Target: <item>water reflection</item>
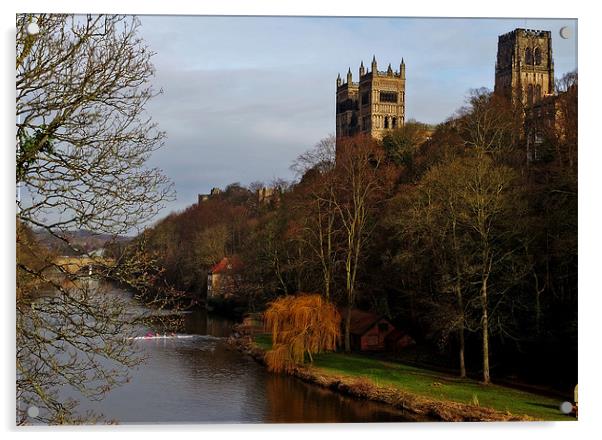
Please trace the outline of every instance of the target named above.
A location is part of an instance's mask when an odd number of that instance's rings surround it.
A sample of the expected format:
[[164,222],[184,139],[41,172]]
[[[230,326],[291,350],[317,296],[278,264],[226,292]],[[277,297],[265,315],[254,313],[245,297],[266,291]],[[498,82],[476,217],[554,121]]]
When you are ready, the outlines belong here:
[[268,405],[264,421],[272,423],[329,423],[344,422],[348,423],[359,422],[393,422],[407,421],[408,417],[399,411],[374,402],[357,400],[337,394],[320,387],[306,384],[295,378],[288,376],[269,375],[266,379],[265,388]]

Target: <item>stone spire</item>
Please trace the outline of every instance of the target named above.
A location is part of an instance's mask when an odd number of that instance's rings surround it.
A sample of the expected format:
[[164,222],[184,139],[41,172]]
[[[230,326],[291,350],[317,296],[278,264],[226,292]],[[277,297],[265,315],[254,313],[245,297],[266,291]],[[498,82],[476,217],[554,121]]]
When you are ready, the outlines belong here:
[[377,70],[377,64],[376,59],[374,54],[372,62],[371,67],[373,73],[376,74]]
[[390,62],[387,69],[387,74],[388,76],[392,76],[393,75],[393,71]]
[[347,75],[347,83],[350,84],[352,83],[352,75],[350,67],[349,67]]
[[403,57],[400,64],[400,77],[403,79],[405,79],[405,65]]
[[361,77],[365,75],[365,68],[363,64],[363,62],[362,60],[359,70],[359,75],[361,80]]
[[340,86],[342,81],[341,79],[340,72],[337,77],[336,83],[338,88]]

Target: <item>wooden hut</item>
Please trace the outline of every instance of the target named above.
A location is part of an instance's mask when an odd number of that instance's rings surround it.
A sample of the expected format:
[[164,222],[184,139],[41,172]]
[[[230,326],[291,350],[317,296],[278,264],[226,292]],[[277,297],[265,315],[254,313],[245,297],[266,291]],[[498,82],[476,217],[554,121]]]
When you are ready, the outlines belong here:
[[[351,313],[350,332],[352,350],[361,351],[382,351],[386,349],[386,339],[395,329],[389,320],[381,315],[357,309],[352,309]],[[342,318],[342,323],[344,327],[347,312],[345,308],[340,311]]]

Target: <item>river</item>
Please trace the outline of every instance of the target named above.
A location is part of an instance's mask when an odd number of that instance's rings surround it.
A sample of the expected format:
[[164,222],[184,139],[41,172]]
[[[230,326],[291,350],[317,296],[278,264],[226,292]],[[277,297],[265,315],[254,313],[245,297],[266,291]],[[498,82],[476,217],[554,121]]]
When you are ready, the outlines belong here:
[[[265,368],[249,357],[233,349],[226,343],[233,322],[203,311],[182,314],[177,331],[193,336],[186,339],[142,339],[135,342],[147,356],[146,362],[131,370],[131,381],[111,390],[103,400],[89,401],[76,394],[70,395],[80,401],[79,412],[89,410],[103,414],[104,418],[124,424],[151,423],[286,423],[345,422],[399,422],[412,420],[408,415],[383,404],[353,399],[301,381],[293,377],[268,373]],[[148,330],[140,328],[141,336]]]

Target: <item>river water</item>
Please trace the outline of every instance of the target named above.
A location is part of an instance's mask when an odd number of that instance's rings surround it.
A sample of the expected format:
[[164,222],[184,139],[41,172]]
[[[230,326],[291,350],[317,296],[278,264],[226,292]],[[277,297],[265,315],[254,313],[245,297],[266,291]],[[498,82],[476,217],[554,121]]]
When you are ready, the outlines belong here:
[[79,410],[102,413],[105,418],[122,424],[151,423],[267,423],[364,422],[399,422],[412,420],[407,415],[386,405],[349,398],[289,376],[268,373],[265,368],[249,357],[231,348],[226,340],[230,333],[232,322],[203,311],[182,314],[177,331],[194,336],[186,339],[143,339],[135,342],[147,356],[147,361],[131,371],[131,381],[110,391],[102,401],[89,401],[73,395],[80,400]]

